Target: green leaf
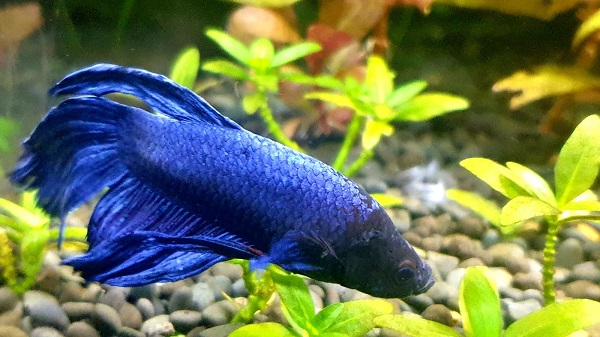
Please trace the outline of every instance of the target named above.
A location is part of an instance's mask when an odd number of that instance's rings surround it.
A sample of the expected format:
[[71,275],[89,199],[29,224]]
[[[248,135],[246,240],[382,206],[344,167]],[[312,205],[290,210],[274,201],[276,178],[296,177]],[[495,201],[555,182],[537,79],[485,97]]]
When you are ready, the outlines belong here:
[[523,221],[540,216],[555,215],[561,214],[561,211],[555,207],[543,201],[533,197],[523,196],[518,196],[511,200],[503,207],[500,219],[501,226],[511,226],[519,224]]
[[287,81],[300,84],[310,85],[317,86],[329,89],[340,90],[344,89],[344,84],[339,80],[329,75],[312,76],[302,73],[295,72],[297,73],[280,73],[281,80]]
[[355,107],[354,102],[346,95],[328,92],[311,92],[304,95],[304,99],[317,99],[322,101],[331,103],[343,107],[347,107],[356,110]]
[[248,65],[252,68],[262,73],[271,67],[271,63],[275,52],[274,47],[272,43],[269,39],[263,38],[259,38],[252,43],[250,47],[250,54],[251,54]]
[[202,67],[203,70],[206,71],[227,76],[239,80],[244,80],[248,79],[249,75],[247,71],[243,68],[229,61],[223,60],[212,60],[204,63]]
[[526,316],[510,325],[505,332],[504,337],[562,337],[595,324],[600,323],[600,302],[584,299],[574,299],[563,302],[551,304]]
[[459,287],[459,306],[462,317],[463,326],[467,337],[476,337],[481,336],[492,337],[501,336],[502,328],[503,324],[500,303],[496,287],[486,275],[481,267],[468,267]]
[[470,209],[484,218],[492,224],[498,227],[500,226],[500,219],[501,209],[497,205],[497,204],[474,193],[457,189],[450,189],[446,191],[446,196],[463,206]]
[[283,303],[288,311],[291,317],[297,325],[306,330],[312,330],[310,323],[315,315],[315,310],[311,295],[303,279],[296,275],[290,274],[286,274],[283,272],[272,272],[272,277],[275,283],[275,286]]
[[334,303],[326,307],[316,314],[311,323],[316,330],[320,332],[325,330],[338,318],[340,314],[343,310],[343,303]]
[[294,61],[301,58],[305,56],[319,51],[322,49],[320,45],[316,43],[312,42],[304,42],[300,43],[286,47],[277,52],[272,58],[271,67],[275,68]]
[[524,186],[523,188],[524,183],[520,181],[520,178],[513,173],[510,169],[489,159],[483,158],[469,158],[460,162],[460,165],[482,180],[495,190],[509,198],[513,198],[517,196],[531,196]]
[[262,93],[258,92],[257,92],[245,96],[242,100],[242,106],[245,112],[249,114],[253,114],[265,104],[266,104],[266,98]]
[[469,108],[469,101],[461,97],[449,94],[441,93],[425,93],[414,97],[397,108],[394,120],[405,121],[425,121],[430,119],[453,111],[462,110]]
[[371,102],[374,103],[384,103],[392,91],[394,74],[389,69],[384,59],[377,56],[371,56],[368,60],[365,80],[364,85],[370,94]]
[[423,91],[427,87],[428,83],[422,80],[410,82],[401,86],[392,92],[387,99],[386,102],[387,105],[394,108],[398,108],[402,104],[409,100]]
[[391,313],[393,310],[393,306],[388,302],[384,300],[356,300],[358,301],[345,302],[342,313],[338,317],[335,323],[330,326],[325,332],[335,332],[345,334],[351,337],[360,337],[362,336],[375,327],[374,318],[383,315]]
[[563,211],[568,210],[578,210],[594,212],[600,212],[600,201],[573,201],[568,203],[561,208]]
[[600,28],[600,9],[583,21],[577,30],[574,36],[572,43],[572,48],[576,48],[592,34],[597,32]]
[[420,316],[409,314],[395,315],[390,314],[381,316],[375,318],[374,321],[377,326],[390,329],[412,337],[462,337],[458,332],[447,326],[437,322],[424,319]]
[[[11,119],[3,117],[0,117],[0,151],[7,152],[11,150],[10,138],[14,137],[17,133],[19,126],[16,122]],[[0,173],[4,173],[0,169]]]
[[520,177],[522,182],[526,185],[527,189],[532,195],[549,204],[556,206],[556,199],[550,187],[546,181],[534,171],[524,166],[517,163],[511,162],[507,162],[506,165],[514,174]]
[[179,54],[171,68],[169,78],[181,85],[192,90],[195,84],[200,65],[200,51],[195,47],[187,47]]
[[366,150],[372,150],[379,142],[382,136],[391,136],[394,132],[394,128],[390,125],[384,122],[381,122],[370,119],[369,118],[366,122],[364,131],[361,139],[362,147]]
[[216,43],[226,52],[233,58],[237,60],[241,63],[247,65],[249,61],[250,57],[250,51],[243,43],[227,33],[221,30],[211,28],[206,31],[206,35]]
[[586,118],[577,126],[560,151],[555,168],[555,177],[556,195],[559,207],[569,202],[591,187],[597,177],[600,166],[600,117],[597,115],[591,115]]
[[40,227],[49,222],[49,218],[33,213],[26,209],[4,198],[0,198],[0,209],[12,217],[25,224],[31,227]]
[[264,323],[256,324],[251,324],[243,326],[232,332],[228,337],[298,337],[291,330],[280,324],[271,322]]
[[404,204],[404,200],[401,198],[397,196],[389,194],[383,193],[374,193],[370,195],[384,208],[389,208],[401,206]]

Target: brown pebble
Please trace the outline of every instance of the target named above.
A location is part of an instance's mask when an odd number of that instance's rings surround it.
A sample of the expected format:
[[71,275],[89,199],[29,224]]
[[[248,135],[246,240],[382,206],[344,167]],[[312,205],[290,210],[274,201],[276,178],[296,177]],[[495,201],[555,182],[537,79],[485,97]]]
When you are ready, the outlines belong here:
[[458,264],[457,268],[465,268],[477,266],[485,266],[485,264],[481,259],[477,258],[469,258],[463,261]]
[[531,289],[542,290],[541,275],[537,273],[525,273],[519,272],[514,275],[512,284],[515,288],[523,290]]
[[600,286],[590,281],[586,280],[577,280],[568,284],[563,288],[566,295],[573,298],[585,298],[590,299],[596,301],[600,301]]
[[423,310],[422,317],[428,320],[432,320],[450,327],[454,326],[457,322],[453,318],[451,311],[443,305],[439,304],[434,304]]
[[142,316],[139,310],[133,305],[131,303],[125,302],[119,310],[119,315],[121,319],[123,325],[131,328],[139,330],[142,324]]
[[9,325],[0,325],[0,337],[28,337],[28,336],[24,331],[17,327]]
[[65,334],[66,337],[83,337],[81,336],[90,337],[100,337],[100,336],[96,329],[84,321],[79,321],[71,324],[68,328]]

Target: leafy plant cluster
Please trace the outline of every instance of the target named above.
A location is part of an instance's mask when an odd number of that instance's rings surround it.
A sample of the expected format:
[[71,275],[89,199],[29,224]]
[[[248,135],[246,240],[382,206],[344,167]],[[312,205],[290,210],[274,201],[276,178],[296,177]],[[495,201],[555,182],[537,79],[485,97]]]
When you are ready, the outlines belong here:
[[543,279],[544,297],[547,304],[555,302],[554,281],[554,269],[557,234],[562,225],[576,221],[600,221],[600,203],[593,192],[589,190],[595,182],[600,166],[600,117],[592,114],[580,123],[561,149],[554,170],[554,192],[545,180],[532,170],[522,165],[512,162],[502,165],[486,158],[472,158],[461,161],[461,165],[501,194],[510,199],[501,210],[493,203],[475,194],[459,190],[448,190],[449,197],[479,213],[501,229],[504,234],[512,234],[522,222],[534,218],[543,217],[548,226],[544,251],[543,270]]

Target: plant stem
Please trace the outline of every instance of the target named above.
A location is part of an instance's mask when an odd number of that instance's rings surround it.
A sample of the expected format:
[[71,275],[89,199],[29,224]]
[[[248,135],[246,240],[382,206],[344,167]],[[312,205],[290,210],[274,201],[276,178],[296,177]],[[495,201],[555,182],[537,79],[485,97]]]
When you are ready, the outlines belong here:
[[355,113],[349,125],[342,145],[332,165],[333,168],[341,172],[344,164],[347,159],[356,139],[358,136],[362,127],[365,118]]
[[545,246],[543,252],[543,266],[542,275],[543,295],[546,306],[555,302],[555,286],[554,282],[555,260],[557,234],[559,227],[559,223],[554,218],[554,221],[548,220],[549,226],[546,238]]
[[265,97],[264,101],[259,109],[261,117],[267,126],[268,130],[278,142],[300,152],[304,152],[297,143],[286,136],[283,131],[273,117],[273,115],[267,101],[266,94],[262,95]]
[[357,173],[374,155],[374,153],[373,149],[363,149],[363,150],[357,159],[346,169],[342,172],[347,176],[350,177]]

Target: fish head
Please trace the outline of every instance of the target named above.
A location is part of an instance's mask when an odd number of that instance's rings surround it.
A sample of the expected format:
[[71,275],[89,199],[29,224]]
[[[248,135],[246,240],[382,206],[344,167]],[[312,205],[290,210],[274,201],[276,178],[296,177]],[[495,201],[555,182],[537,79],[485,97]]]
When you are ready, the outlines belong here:
[[379,297],[388,298],[399,298],[422,293],[428,290],[434,283],[430,266],[420,258],[413,248],[400,234],[394,227],[385,229],[376,229],[364,232],[359,239],[355,240],[344,259],[344,273],[342,285]]

